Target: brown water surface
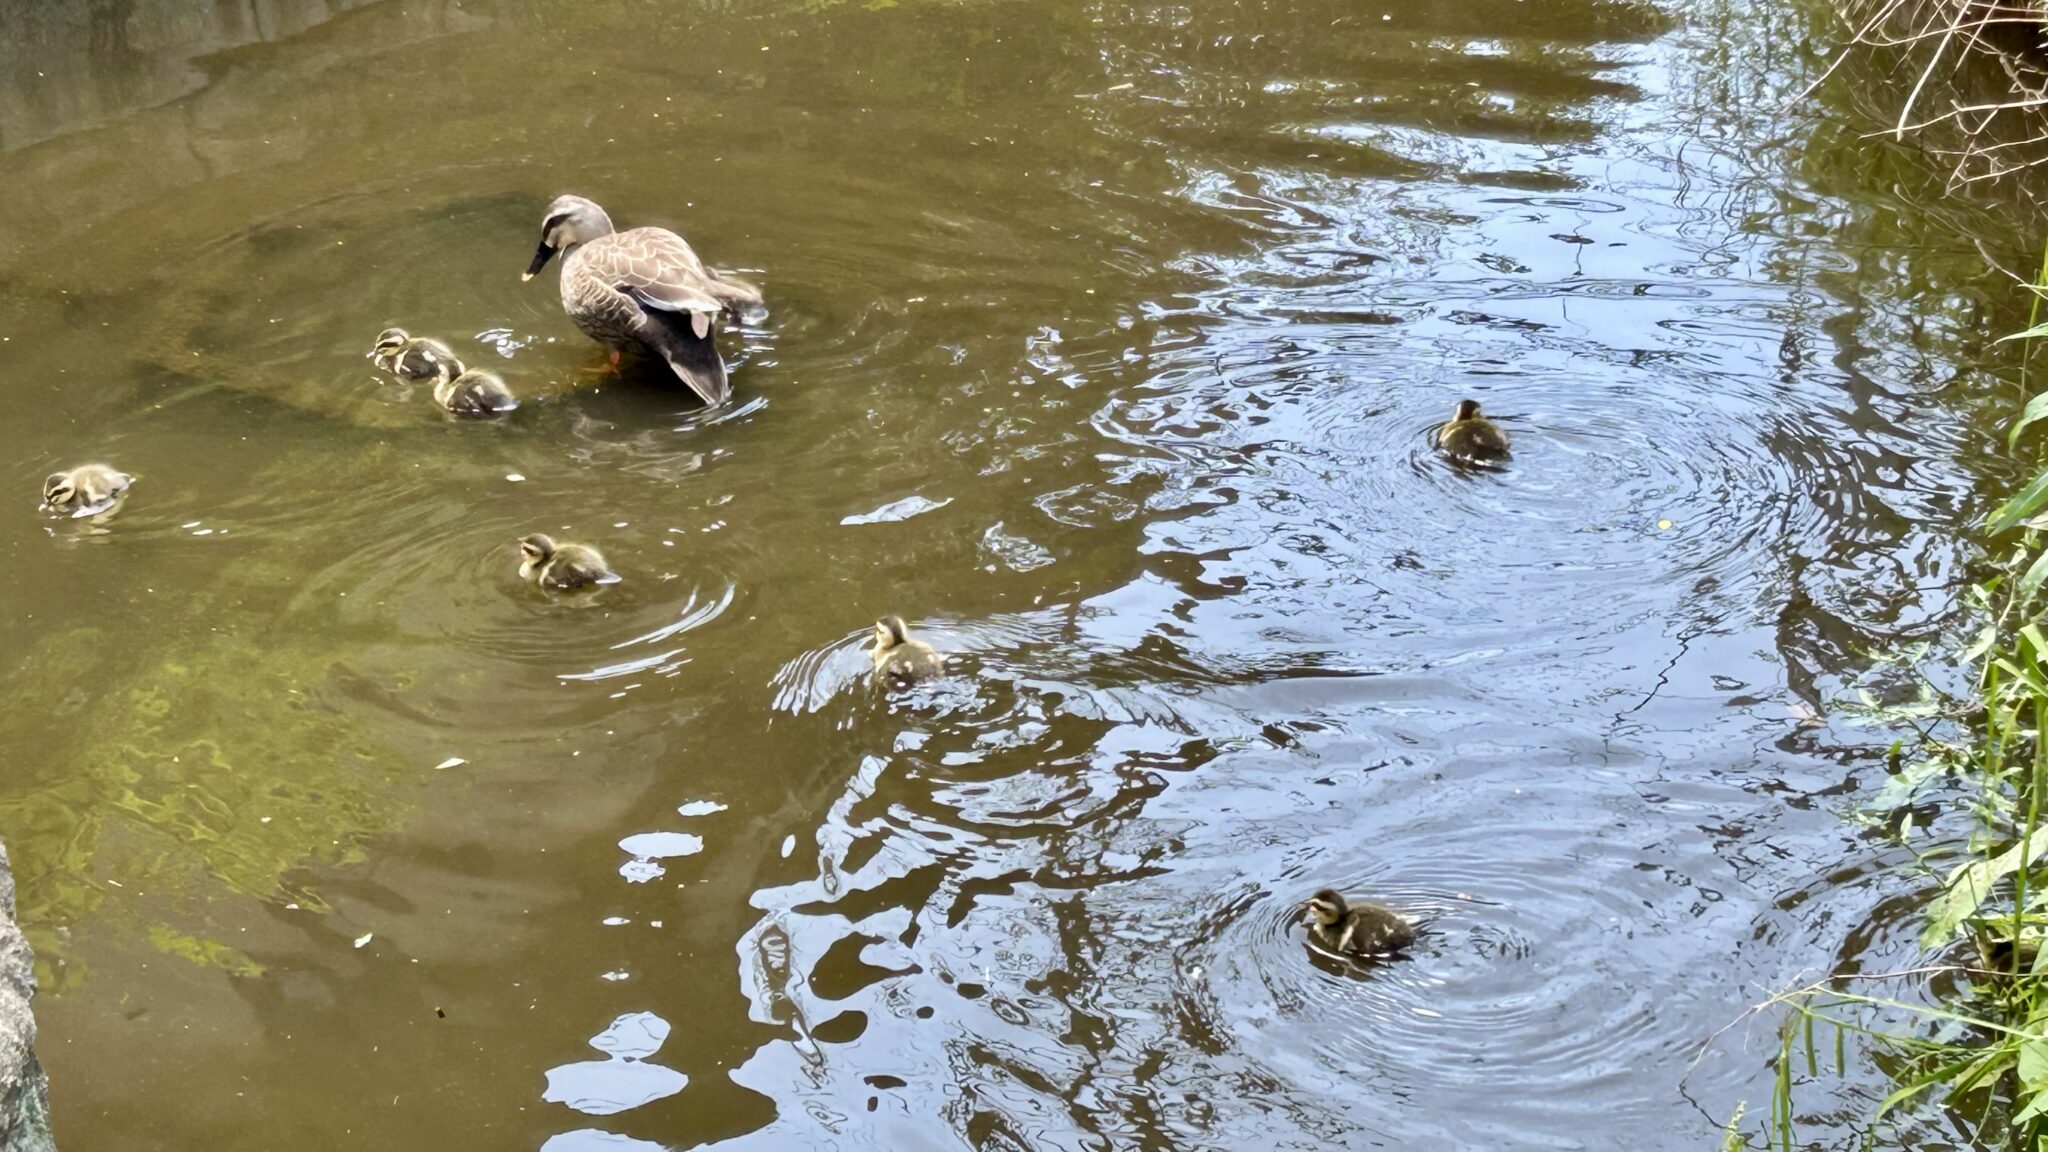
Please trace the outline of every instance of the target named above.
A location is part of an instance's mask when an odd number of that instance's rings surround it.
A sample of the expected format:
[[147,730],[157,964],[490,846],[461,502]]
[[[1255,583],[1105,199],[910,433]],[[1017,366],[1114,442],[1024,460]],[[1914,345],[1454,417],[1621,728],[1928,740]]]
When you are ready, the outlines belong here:
[[[765,3],[0,2],[0,435],[6,439],[0,813],[42,965],[42,1021],[59,1137],[68,1149],[770,1149],[1659,1148],[1705,1145],[1740,1099],[1762,1112],[1773,1036],[1707,1037],[1800,970],[1896,959],[1917,930],[1845,809],[1883,782],[1882,734],[1835,709],[1872,654],[1952,631],[1994,443],[1961,359],[2019,316],[1911,154],[1784,110],[1817,66],[1784,6],[1605,0]],[[736,403],[709,417],[654,375],[613,378],[559,310],[552,271],[522,286],[544,204],[561,190],[594,196],[624,225],[665,224],[767,291],[769,321],[728,335]],[[375,372],[362,354],[387,323],[441,336],[526,399],[510,420],[457,424]],[[1369,894],[1428,923],[1412,958],[1362,973],[1310,955],[1295,917],[1323,885]],[[626,581],[583,600],[547,599],[517,582],[513,540],[531,530],[601,544]],[[868,625],[892,611],[956,657],[947,679],[892,699],[861,679]],[[137,474],[133,499],[104,526],[36,514],[43,474],[94,457]],[[1514,437],[1506,470],[1457,471],[1431,454],[1428,431],[1471,395]]]

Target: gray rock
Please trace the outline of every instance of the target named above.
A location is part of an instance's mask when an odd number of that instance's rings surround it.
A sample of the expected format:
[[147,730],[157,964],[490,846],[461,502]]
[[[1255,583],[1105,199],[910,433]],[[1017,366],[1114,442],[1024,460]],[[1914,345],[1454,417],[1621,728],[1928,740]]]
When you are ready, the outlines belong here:
[[0,844],[0,1152],[55,1152],[48,1119],[47,1078],[35,1054],[36,1027],[30,1005],[35,989],[32,951],[15,922],[15,886],[4,844]]

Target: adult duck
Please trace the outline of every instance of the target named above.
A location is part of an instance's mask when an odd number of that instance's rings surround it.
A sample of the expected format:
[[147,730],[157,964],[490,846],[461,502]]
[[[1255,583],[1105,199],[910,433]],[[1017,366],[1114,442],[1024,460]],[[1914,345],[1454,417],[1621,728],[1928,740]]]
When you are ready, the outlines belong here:
[[730,393],[726,369],[715,344],[716,322],[721,313],[730,313],[745,322],[757,322],[767,314],[761,293],[753,286],[712,273],[680,236],[663,228],[643,227],[618,232],[601,206],[581,196],[562,195],[550,205],[544,217],[539,247],[522,279],[530,280],[558,253],[563,259],[559,288],[565,311],[583,333],[611,348],[614,367],[623,352],[644,349],[657,356],[709,406],[724,404]]

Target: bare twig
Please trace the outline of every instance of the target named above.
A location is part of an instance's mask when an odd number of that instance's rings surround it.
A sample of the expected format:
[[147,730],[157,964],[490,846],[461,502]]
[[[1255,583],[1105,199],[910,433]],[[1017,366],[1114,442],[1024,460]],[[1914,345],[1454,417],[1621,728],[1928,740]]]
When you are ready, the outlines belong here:
[[[2048,50],[2042,43],[2045,11],[2032,5],[1991,0],[1844,0],[1842,12],[1850,29],[1849,42],[1831,58],[1822,74],[1799,95],[1803,99],[1831,76],[1858,50],[1888,54],[1914,76],[1883,134],[1899,141],[1914,136],[1930,154],[1951,162],[1950,187],[1957,188],[1996,179],[2048,162]],[[1970,67],[1980,61],[1996,67]]]

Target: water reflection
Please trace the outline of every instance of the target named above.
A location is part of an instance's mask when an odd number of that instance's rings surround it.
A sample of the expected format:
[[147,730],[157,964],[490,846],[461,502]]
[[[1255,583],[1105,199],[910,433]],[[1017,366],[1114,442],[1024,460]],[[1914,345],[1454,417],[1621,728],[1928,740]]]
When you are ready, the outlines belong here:
[[0,24],[9,30],[0,58],[0,151],[14,151],[50,138],[172,101],[205,88],[209,78],[201,59],[248,44],[286,40],[366,4],[369,0],[247,0],[203,6],[132,0],[93,0],[87,3],[53,5],[15,0],[0,6]]
[[544,1099],[596,1117],[612,1115],[682,1091],[689,1078],[678,1072],[649,1062],[670,1034],[670,1024],[652,1013],[641,1012],[621,1016],[590,1041],[591,1046],[608,1055],[609,1059],[566,1064],[548,1070]]

